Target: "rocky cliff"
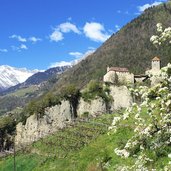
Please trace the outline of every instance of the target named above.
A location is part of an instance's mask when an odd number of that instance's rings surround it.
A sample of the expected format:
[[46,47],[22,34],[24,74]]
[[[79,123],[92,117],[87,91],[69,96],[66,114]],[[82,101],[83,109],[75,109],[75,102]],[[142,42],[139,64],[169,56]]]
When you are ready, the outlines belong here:
[[80,118],[81,117],[85,115],[90,115],[94,116],[99,114],[107,112],[106,105],[103,99],[99,97],[89,102],[84,101],[82,97],[80,100],[79,103],[77,110],[77,114]]
[[[39,115],[33,115],[28,118],[25,125],[23,123],[19,123],[16,128],[16,133],[15,142],[17,147],[19,147],[24,146],[33,142],[47,135],[56,131],[60,128],[61,128],[65,127],[67,123],[71,121],[72,111],[72,109],[69,102],[67,101],[62,101],[61,104],[46,109],[44,116],[40,118]],[[78,117],[81,117],[89,115],[95,116],[95,115],[109,112],[130,106],[132,102],[132,98],[130,93],[127,87],[125,86],[119,86],[121,87],[114,86],[110,86],[110,95],[113,99],[107,106],[106,103],[102,98],[98,97],[93,100],[89,102],[84,101],[82,97],[79,101],[79,103],[77,109],[77,113]]]
[[119,86],[121,87],[114,86],[110,86],[110,95],[113,97],[113,101],[111,102],[111,106],[110,110],[113,111],[117,110],[121,108],[125,108],[130,106],[132,103],[132,98],[128,89],[126,86]]
[[47,108],[43,117],[41,118],[39,118],[37,114],[32,115],[28,118],[27,118],[25,126],[24,124],[20,122],[16,127],[16,133],[15,142],[17,146],[20,145],[25,145],[35,141],[42,137],[46,136],[48,134],[52,133],[57,130],[57,129],[62,128],[67,124],[65,123],[71,120],[71,114],[70,105],[68,101],[62,101],[60,105],[57,105],[50,108]]

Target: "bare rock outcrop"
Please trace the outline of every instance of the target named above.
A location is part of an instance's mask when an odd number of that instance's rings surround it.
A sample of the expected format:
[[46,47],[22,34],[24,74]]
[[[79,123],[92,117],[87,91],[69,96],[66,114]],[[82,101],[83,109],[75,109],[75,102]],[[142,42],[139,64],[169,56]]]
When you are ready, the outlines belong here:
[[133,100],[133,99],[130,92],[126,86],[110,86],[110,95],[112,96],[113,100],[111,103],[111,107],[110,110],[113,111],[117,110],[121,108],[125,108],[130,106],[132,104]]
[[77,114],[79,117],[85,114],[95,115],[99,114],[106,113],[106,105],[103,99],[98,97],[98,98],[95,99],[90,101],[91,102],[84,101],[83,98],[80,99],[79,104],[77,110]]
[[16,127],[16,133],[15,142],[17,146],[30,144],[30,143],[35,141],[48,134],[52,133],[58,129],[64,127],[66,123],[67,122],[71,120],[71,114],[70,105],[68,101],[62,101],[60,105],[57,105],[50,108],[47,108],[43,117],[39,118],[37,114],[32,115],[26,120],[26,124],[24,125],[20,122]]
[[[58,105],[48,108],[46,108],[45,113],[42,117],[39,117],[39,114],[35,114],[30,116],[26,121],[26,122],[25,126],[23,123],[19,123],[16,128],[16,133],[15,142],[18,147],[24,146],[38,140],[38,139],[56,131],[60,128],[61,128],[65,127],[68,122],[72,120],[73,110],[70,105],[69,101],[62,101],[60,105]],[[83,98],[80,99],[79,102],[77,109],[77,116],[80,117],[84,116],[84,114],[89,115],[96,115],[104,113],[106,113],[130,106],[132,102],[132,98],[130,93],[127,87],[126,86],[122,86],[118,87],[118,86],[111,85],[110,88],[110,96],[114,99],[107,103],[101,97],[97,97],[89,102],[83,100]]]

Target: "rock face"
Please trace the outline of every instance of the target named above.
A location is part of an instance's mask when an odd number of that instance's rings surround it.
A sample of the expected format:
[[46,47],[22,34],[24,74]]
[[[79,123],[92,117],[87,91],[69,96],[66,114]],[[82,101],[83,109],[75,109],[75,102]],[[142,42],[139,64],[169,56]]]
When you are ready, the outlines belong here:
[[70,105],[68,101],[62,101],[61,105],[57,105],[53,107],[49,108],[46,109],[45,114],[42,118],[38,118],[37,115],[33,115],[28,118],[25,125],[24,125],[21,123],[18,124],[16,128],[16,132],[17,132],[15,139],[16,146],[26,145],[37,140],[46,135],[55,131],[59,128],[61,128],[65,126],[66,122],[70,121],[71,119],[71,114]]
[[121,87],[115,86],[110,86],[110,94],[113,98],[113,101],[111,103],[111,109],[109,110],[113,111],[117,110],[121,108],[125,108],[130,106],[132,104],[133,100],[131,94],[126,86],[119,86]]
[[[56,131],[60,128],[64,128],[67,123],[67,122],[71,121],[71,117],[73,113],[71,109],[70,103],[67,101],[63,101],[62,100],[61,105],[57,105],[46,109],[45,114],[41,119],[37,115],[33,115],[28,118],[25,125],[21,123],[18,124],[16,128],[16,134],[17,132],[15,139],[16,146],[20,147],[31,143],[47,135]],[[108,104],[106,104],[104,100],[102,98],[98,97],[90,102],[87,102],[83,100],[83,98],[80,99],[79,104],[77,108],[77,113],[78,117],[81,117],[85,115],[95,115],[109,112],[113,111],[130,106],[132,102],[132,98],[130,93],[127,87],[125,86],[119,86],[121,87],[114,86],[110,86],[110,95],[112,96],[113,100]]]
[[85,114],[97,115],[98,114],[105,113],[106,111],[106,105],[102,98],[98,98],[91,101],[92,102],[88,102],[84,101],[81,97],[77,110],[77,114],[79,117]]

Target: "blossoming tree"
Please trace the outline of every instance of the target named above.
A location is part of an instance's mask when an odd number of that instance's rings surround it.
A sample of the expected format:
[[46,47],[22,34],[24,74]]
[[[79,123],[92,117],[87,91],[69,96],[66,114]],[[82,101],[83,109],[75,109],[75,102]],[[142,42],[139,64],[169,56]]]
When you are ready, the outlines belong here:
[[[155,164],[161,157],[165,157],[165,162],[163,168],[164,171],[171,171],[171,64],[168,64],[167,66],[161,69],[161,77],[163,81],[159,84],[152,87],[141,86],[136,89],[129,89],[135,96],[141,97],[142,103],[139,104],[135,103],[130,107],[126,109],[125,113],[123,115],[115,117],[112,124],[109,128],[109,134],[116,134],[117,132],[123,125],[132,124],[132,135],[125,144],[123,148],[115,148],[114,151],[117,155],[123,158],[127,158],[131,157],[134,159],[134,163],[132,165],[119,167],[118,171],[119,170],[129,170],[146,171],[151,170],[155,171],[157,167]],[[155,46],[160,46],[164,44],[171,44],[171,26],[163,30],[162,24],[158,23],[157,26],[157,31],[158,35],[152,36],[150,40]]]

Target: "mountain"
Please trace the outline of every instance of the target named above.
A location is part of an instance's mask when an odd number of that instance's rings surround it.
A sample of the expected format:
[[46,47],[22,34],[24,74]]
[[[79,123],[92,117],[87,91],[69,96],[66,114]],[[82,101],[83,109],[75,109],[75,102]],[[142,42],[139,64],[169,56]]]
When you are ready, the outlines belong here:
[[33,75],[26,80],[23,84],[24,85],[37,85],[44,81],[48,81],[46,80],[53,78],[51,77],[56,76],[56,74],[58,75],[62,73],[66,70],[72,67],[68,65],[66,66],[62,66],[51,68],[43,72],[39,72]]
[[[170,53],[171,51],[171,47],[155,48],[150,41],[150,37],[154,34],[156,34],[156,23],[162,23],[164,27],[170,26],[171,20],[171,2],[167,2],[158,6],[150,8],[146,10],[139,16],[126,25],[120,30],[116,33],[115,33],[105,42],[95,52],[84,59],[75,65],[65,72],[59,75],[56,80],[52,81],[54,83],[47,86],[46,91],[50,89],[56,87],[51,91],[60,91],[61,88],[70,84],[75,84],[79,88],[84,87],[90,80],[94,79],[98,80],[102,80],[103,76],[106,72],[106,66],[126,67],[135,74],[139,74],[144,73],[146,69],[151,67],[151,60],[154,56],[158,56],[161,58],[161,62],[162,66],[166,65],[171,59]],[[38,82],[34,81],[30,78],[28,81],[28,85],[31,82]],[[27,85],[27,83],[22,83],[24,84],[20,84],[20,87]]]
[[38,72],[30,77],[24,82],[11,87],[1,92],[0,93],[0,115],[2,115],[9,111],[10,111],[16,108],[17,107],[24,107],[26,103],[33,99],[35,99],[39,97],[50,89],[58,79],[59,75],[69,68],[71,68],[71,66],[63,66],[59,67],[51,68],[43,72]]
[[115,33],[100,47],[91,55],[86,58],[76,65],[71,69],[63,74],[61,76],[55,87],[58,91],[62,86],[70,84],[74,84],[80,88],[85,85],[92,79],[102,80],[103,75],[106,73],[106,66],[121,67],[126,67],[132,72],[136,74],[144,73],[146,69],[151,67],[151,60],[154,56],[158,56],[161,58],[161,62],[162,66],[166,65],[171,59],[170,53],[171,47],[167,48],[167,47],[158,48],[158,49],[154,47],[150,41],[150,37],[156,33],[156,24],[161,22],[165,28],[171,25],[171,2],[168,2],[155,7],[152,7],[146,10],[139,16],[126,25],[119,31]]
[[0,65],[0,91],[2,91],[12,86],[14,86],[25,81],[28,78],[37,72],[39,71],[37,70],[28,70],[25,68],[17,68],[6,65],[2,65],[1,67]]
[[[84,86],[92,79],[102,80],[102,78],[106,71],[106,66],[127,67],[132,72],[136,74],[144,73],[147,68],[151,67],[151,59],[155,56],[160,56],[162,67],[171,61],[171,47],[155,48],[150,42],[150,37],[156,33],[156,24],[160,22],[165,27],[170,26],[171,20],[171,2],[168,3],[159,5],[160,6],[150,8],[144,11],[143,14],[138,17],[126,25],[121,30],[114,34],[100,47],[95,52],[67,71],[59,75],[56,83],[55,90],[59,91],[62,87],[70,84],[74,84],[80,88]],[[45,168],[55,168],[55,165],[64,166],[64,167],[68,166],[68,169],[72,168],[77,168],[77,164],[81,164],[85,161],[89,161],[85,170],[100,170],[93,167],[94,161],[99,166],[110,166],[110,164],[121,164],[121,168],[125,162],[113,153],[110,153],[114,147],[118,147],[120,149],[125,146],[130,137],[134,136],[135,131],[134,130],[133,120],[124,120],[123,123],[119,122],[119,126],[122,126],[115,135],[111,139],[106,133],[104,139],[98,139],[96,144],[92,143],[91,149],[87,149],[87,137],[91,137],[91,134],[86,137],[82,134],[79,133],[85,128],[86,132],[91,133],[91,130],[94,130],[94,127],[91,129],[82,123],[78,128],[79,131],[77,135],[81,138],[75,138],[73,134],[70,139],[66,135],[72,135],[71,125],[68,128],[68,134],[65,135],[63,130],[61,133],[53,134],[50,138],[42,139],[38,142],[34,144],[33,149],[25,150],[27,152],[34,152],[36,153],[32,163],[39,160],[39,162],[36,169],[42,170]],[[152,130],[152,134],[154,134],[154,138],[146,139],[142,143],[142,137],[136,135],[141,139],[137,141],[143,144],[143,151],[153,159],[152,162],[159,162],[156,166],[160,165],[159,171],[164,168],[163,162],[168,163],[169,162],[168,155],[171,149],[165,145],[166,143],[155,151],[149,151],[154,143],[160,140],[159,128],[158,132]],[[138,148],[130,149],[134,152],[130,155],[137,155],[142,154],[138,143]],[[23,166],[28,164],[26,159],[30,162],[30,158],[35,154],[26,154]],[[80,139],[82,153],[75,154],[78,146],[79,148],[79,143],[74,140]],[[127,160],[128,164],[135,163],[135,156]],[[171,136],[161,136],[161,137],[168,141]],[[149,169],[155,164],[148,161]],[[72,152],[73,149],[74,153],[68,156],[68,151]],[[120,118],[121,113],[117,114],[114,115]],[[80,161],[75,157],[82,156]],[[92,147],[98,147],[95,152]],[[8,158],[10,163],[12,162],[12,158]],[[93,156],[93,154],[101,154],[98,156]],[[11,101],[8,98],[7,100],[11,105]],[[151,98],[152,102],[154,102],[155,98]],[[34,103],[33,103],[31,109],[34,109]],[[75,125],[73,133],[77,129]],[[90,160],[84,160],[91,156]],[[66,158],[66,162],[60,160]],[[80,170],[83,170],[83,166],[80,166]],[[82,138],[86,139],[85,144],[84,142]],[[6,164],[1,162],[3,167]],[[143,118],[147,119],[143,113]],[[109,126],[105,121],[105,124],[101,124]],[[65,141],[61,144],[61,139]],[[109,169],[114,170],[113,166]],[[22,154],[18,159],[23,157]],[[16,98],[13,102],[17,102]],[[100,153],[98,149],[102,149]],[[63,153],[63,149],[67,154]],[[168,127],[171,125],[168,122]],[[7,128],[10,128],[7,123]],[[98,121],[94,122],[92,123],[97,123]],[[55,144],[56,141],[59,144]],[[14,167],[11,163],[11,167]],[[56,137],[53,138],[54,134]]]
[[49,80],[50,81],[56,81],[58,79],[57,76],[58,75],[62,73],[66,70],[72,67],[68,65],[66,66],[62,66],[51,68],[43,72],[38,72],[34,74],[27,79],[22,83],[20,83],[5,90],[0,93],[2,95],[24,88],[26,88],[33,85],[38,85],[44,82]]

